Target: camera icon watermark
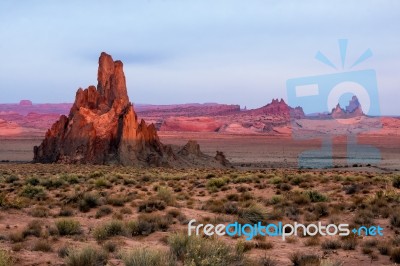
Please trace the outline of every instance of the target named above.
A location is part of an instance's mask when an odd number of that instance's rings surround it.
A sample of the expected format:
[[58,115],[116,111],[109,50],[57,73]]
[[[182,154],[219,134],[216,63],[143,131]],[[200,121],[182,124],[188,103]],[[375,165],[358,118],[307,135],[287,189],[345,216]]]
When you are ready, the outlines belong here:
[[[371,117],[380,118],[380,111],[376,73],[374,69],[356,70],[349,70],[330,74],[289,79],[286,84],[289,105],[293,107],[301,106],[307,117],[301,121],[292,116],[292,136],[296,139],[320,139],[322,143],[321,148],[317,150],[307,150],[298,155],[298,163],[300,168],[329,168],[334,166],[332,142],[334,137],[345,135],[347,139],[347,163],[351,165],[356,164],[374,164],[379,162],[381,158],[380,152],[376,147],[358,144],[357,134],[365,133],[371,130],[367,125],[364,118]],[[338,41],[343,71],[345,68],[345,63],[348,41],[343,39]],[[349,67],[351,69],[372,56],[372,51],[368,49]],[[319,51],[316,56],[317,60],[337,70],[338,67]],[[374,129],[382,127],[378,118],[374,125]],[[316,119],[320,122],[319,127],[310,127]],[[348,106],[342,103],[347,100]]]

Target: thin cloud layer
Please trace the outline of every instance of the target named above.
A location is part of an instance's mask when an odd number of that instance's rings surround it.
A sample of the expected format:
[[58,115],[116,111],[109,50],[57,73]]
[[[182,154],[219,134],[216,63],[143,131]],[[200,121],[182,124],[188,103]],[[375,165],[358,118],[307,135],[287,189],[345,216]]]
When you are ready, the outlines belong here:
[[396,1],[365,1],[361,2],[335,1],[309,1],[302,3],[295,1],[216,1],[212,0],[198,1],[159,0],[145,1],[70,1],[66,2],[44,1],[17,1],[6,0],[0,2],[0,56],[3,62],[0,66],[0,90],[8,92],[1,95],[1,102],[17,102],[22,98],[28,98],[36,102],[59,102],[72,101],[76,89],[94,83],[90,74],[96,69],[99,52],[105,51],[124,62],[131,99],[137,102],[160,104],[194,102],[210,102],[233,103],[254,107],[263,105],[273,98],[286,98],[286,80],[290,78],[331,73],[333,71],[314,59],[315,52],[321,50],[336,64],[341,64],[336,39],[349,38],[348,60],[355,59],[369,47],[373,52],[373,57],[360,65],[355,70],[372,68],[377,71],[382,112],[388,114],[400,114],[394,98],[398,90],[399,78],[395,70],[400,68],[400,53],[397,48],[400,38],[397,27],[400,23],[400,3]]

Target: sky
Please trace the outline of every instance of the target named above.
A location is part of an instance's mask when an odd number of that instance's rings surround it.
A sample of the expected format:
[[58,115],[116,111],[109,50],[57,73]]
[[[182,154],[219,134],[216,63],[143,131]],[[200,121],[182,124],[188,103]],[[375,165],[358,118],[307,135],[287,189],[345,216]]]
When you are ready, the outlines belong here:
[[[115,60],[123,60],[130,100],[134,103],[151,104],[199,103],[212,102],[241,105],[250,108],[260,107],[270,102],[273,97],[288,100],[287,80],[312,76],[319,76],[371,69],[376,72],[377,92],[372,94],[369,102],[379,104],[381,115],[400,115],[399,99],[400,69],[400,1],[325,1],[209,0],[55,1],[25,1],[1,0],[0,5],[0,103],[15,103],[27,98],[36,103],[50,103],[73,102],[76,90],[97,84],[98,57],[103,50],[112,55]],[[348,39],[344,68],[342,66],[338,43],[339,39]],[[372,50],[372,57],[350,69],[351,64],[367,49]],[[325,55],[338,69],[333,68],[315,59],[318,50]],[[318,101],[327,102],[327,93],[321,93]]]

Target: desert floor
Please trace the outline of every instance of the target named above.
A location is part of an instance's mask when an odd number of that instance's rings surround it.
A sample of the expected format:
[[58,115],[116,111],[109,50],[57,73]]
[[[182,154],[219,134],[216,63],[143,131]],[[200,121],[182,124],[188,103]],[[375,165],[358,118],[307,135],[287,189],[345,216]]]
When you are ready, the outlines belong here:
[[[192,139],[197,140],[203,152],[214,157],[216,150],[223,151],[228,159],[237,167],[258,168],[298,168],[298,157],[300,153],[310,150],[320,149],[322,146],[322,140],[317,138],[308,140],[295,139],[286,135],[278,136],[256,135],[242,135],[196,132],[192,133],[182,132],[159,132],[160,139],[165,144],[182,145],[186,144],[188,140]],[[366,160],[359,160],[358,166],[362,166],[361,170],[366,170],[365,167],[370,164],[369,171],[377,170],[388,171],[396,171],[400,170],[400,135],[387,136],[379,135],[363,135],[357,139],[357,144],[373,146],[378,149],[380,158],[374,158],[374,162],[370,163]],[[37,134],[33,135],[26,135],[22,137],[0,137],[0,161],[13,161],[28,162],[32,160],[33,156],[33,146],[40,144],[43,136]],[[348,140],[344,137],[337,137],[332,139],[332,152],[333,164],[335,167],[346,168],[353,170],[359,170],[352,167],[355,163],[347,161],[347,146]],[[326,158],[316,158],[316,160],[322,161]],[[362,152],[358,155],[362,158]]]
[[[383,160],[377,165],[359,164],[355,166],[346,164],[345,139],[334,139],[334,155],[336,168],[315,170],[296,168],[298,152],[319,147],[318,141],[295,141],[290,138],[274,137],[162,132],[161,139],[164,143],[183,145],[189,139],[197,139],[205,153],[214,155],[216,150],[222,150],[235,165],[235,169],[139,169],[130,167],[75,165],[47,165],[26,163],[32,159],[32,146],[40,143],[40,138],[0,139],[0,181],[0,261],[12,262],[16,265],[394,265],[400,261],[400,207],[399,140],[391,138],[367,137],[360,139],[360,143],[370,144],[380,149]],[[379,225],[384,228],[384,237],[290,237],[284,241],[278,237],[257,237],[247,242],[244,237],[187,237],[187,222],[194,218],[199,223],[225,224],[232,222],[252,223],[256,221],[293,223],[297,221],[307,224],[319,221],[326,223],[349,223],[351,228],[363,225]]]

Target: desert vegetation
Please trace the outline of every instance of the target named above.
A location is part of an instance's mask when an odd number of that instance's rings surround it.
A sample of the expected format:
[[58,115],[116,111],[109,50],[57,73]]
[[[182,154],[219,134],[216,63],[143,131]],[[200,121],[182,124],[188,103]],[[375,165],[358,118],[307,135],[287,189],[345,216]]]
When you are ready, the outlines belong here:
[[[261,170],[209,169],[187,169],[183,170],[162,168],[145,169],[111,166],[18,164],[0,164],[0,265],[126,265],[351,265],[355,263],[386,265],[400,262],[400,196],[399,175],[392,173],[352,172],[341,170],[301,170],[265,169]],[[244,237],[223,237],[187,236],[187,224],[192,219],[196,219],[197,223],[226,224],[231,222],[252,223],[301,222],[305,224],[321,221],[327,223],[349,223],[350,227],[364,225],[379,225],[384,228],[384,237],[363,236],[329,237],[289,237],[284,241],[279,237],[269,237],[257,236],[248,242]]]

